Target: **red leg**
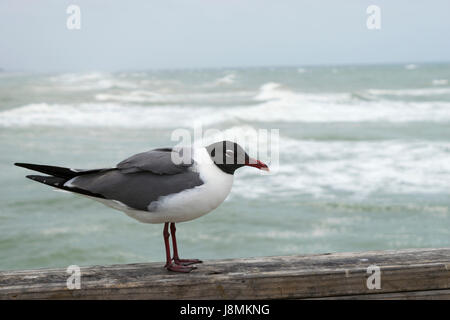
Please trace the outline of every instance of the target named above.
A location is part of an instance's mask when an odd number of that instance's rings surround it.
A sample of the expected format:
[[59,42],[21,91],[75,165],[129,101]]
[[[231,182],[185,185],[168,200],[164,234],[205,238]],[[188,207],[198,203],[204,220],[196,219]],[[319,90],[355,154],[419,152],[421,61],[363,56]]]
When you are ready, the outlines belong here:
[[165,223],[163,231],[164,240],[166,253],[166,261],[165,268],[168,270],[178,272],[186,272],[186,273],[191,271],[196,268],[194,267],[189,267],[172,263],[172,261],[170,253],[170,248],[169,239],[170,235],[168,230],[169,226],[169,223]]
[[170,235],[168,231],[169,223],[165,223],[164,225],[163,234],[165,246],[166,254],[166,262],[165,267],[167,268],[171,263],[170,247],[169,240]]
[[170,226],[171,236],[172,234],[173,253],[174,251],[173,259],[175,264],[180,265],[185,265],[183,266],[199,263],[203,262],[202,261],[198,259],[180,259],[178,253],[176,238],[175,234],[176,230],[175,223],[172,222]]

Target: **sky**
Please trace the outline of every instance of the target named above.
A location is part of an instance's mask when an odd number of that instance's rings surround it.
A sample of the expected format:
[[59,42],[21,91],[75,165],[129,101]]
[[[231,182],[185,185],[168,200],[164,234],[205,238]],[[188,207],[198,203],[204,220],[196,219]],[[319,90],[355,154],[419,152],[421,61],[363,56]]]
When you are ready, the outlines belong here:
[[[0,68],[13,71],[77,71],[100,70],[108,71],[162,69],[273,66],[291,66],[388,63],[438,62],[450,61],[450,0],[413,1],[409,0],[271,0],[136,0],[122,1],[100,0],[0,0]],[[81,11],[81,30],[69,30],[66,25],[69,14],[65,13],[70,4],[78,5]],[[366,12],[368,5],[376,5],[380,8],[381,30],[368,30],[366,23],[369,16]]]

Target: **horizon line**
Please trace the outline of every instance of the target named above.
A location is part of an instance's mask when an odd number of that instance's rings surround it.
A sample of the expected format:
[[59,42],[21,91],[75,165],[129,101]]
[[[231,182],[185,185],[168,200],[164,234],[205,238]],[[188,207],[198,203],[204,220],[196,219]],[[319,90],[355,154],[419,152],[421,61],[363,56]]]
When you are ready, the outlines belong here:
[[300,68],[307,67],[311,68],[340,67],[356,67],[379,66],[397,66],[413,64],[414,65],[450,64],[450,60],[444,61],[414,61],[392,62],[372,62],[350,63],[338,63],[334,64],[328,63],[293,64],[271,64],[265,65],[243,66],[234,65],[234,66],[184,67],[172,67],[174,68],[164,67],[122,68],[115,69],[105,68],[88,68],[66,69],[62,68],[58,70],[30,69],[21,70],[19,69],[12,69],[10,70],[0,67],[0,74],[5,73],[33,73],[37,74],[56,73],[75,73],[98,72],[112,73],[129,72],[149,72],[172,71],[205,70],[243,69],[258,69],[281,68]]

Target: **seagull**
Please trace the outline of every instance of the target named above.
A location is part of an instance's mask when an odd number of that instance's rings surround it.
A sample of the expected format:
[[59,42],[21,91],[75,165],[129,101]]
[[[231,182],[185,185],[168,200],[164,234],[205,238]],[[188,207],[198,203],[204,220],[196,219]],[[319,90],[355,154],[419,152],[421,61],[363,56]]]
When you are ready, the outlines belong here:
[[[220,141],[204,147],[184,147],[160,148],[136,154],[122,161],[112,168],[94,169],[78,169],[26,163],[15,163],[15,165],[42,173],[47,175],[28,175],[27,178],[53,187],[84,196],[102,203],[107,206],[121,211],[142,223],[164,224],[163,233],[166,255],[165,269],[176,272],[189,272],[196,268],[194,265],[203,262],[197,259],[180,259],[177,246],[175,223],[196,219],[214,210],[226,199],[231,190],[235,171],[240,167],[249,166],[268,171],[268,166],[261,161],[251,158],[239,144],[229,141]],[[171,257],[169,240],[172,236],[173,257]]]

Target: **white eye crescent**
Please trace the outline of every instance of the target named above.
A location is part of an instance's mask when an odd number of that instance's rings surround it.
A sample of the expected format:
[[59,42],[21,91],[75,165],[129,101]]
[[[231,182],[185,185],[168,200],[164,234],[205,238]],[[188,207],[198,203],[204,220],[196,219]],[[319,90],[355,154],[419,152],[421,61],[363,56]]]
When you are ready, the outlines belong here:
[[233,150],[228,150],[230,149],[226,150],[226,156],[228,157],[230,157],[234,154]]

